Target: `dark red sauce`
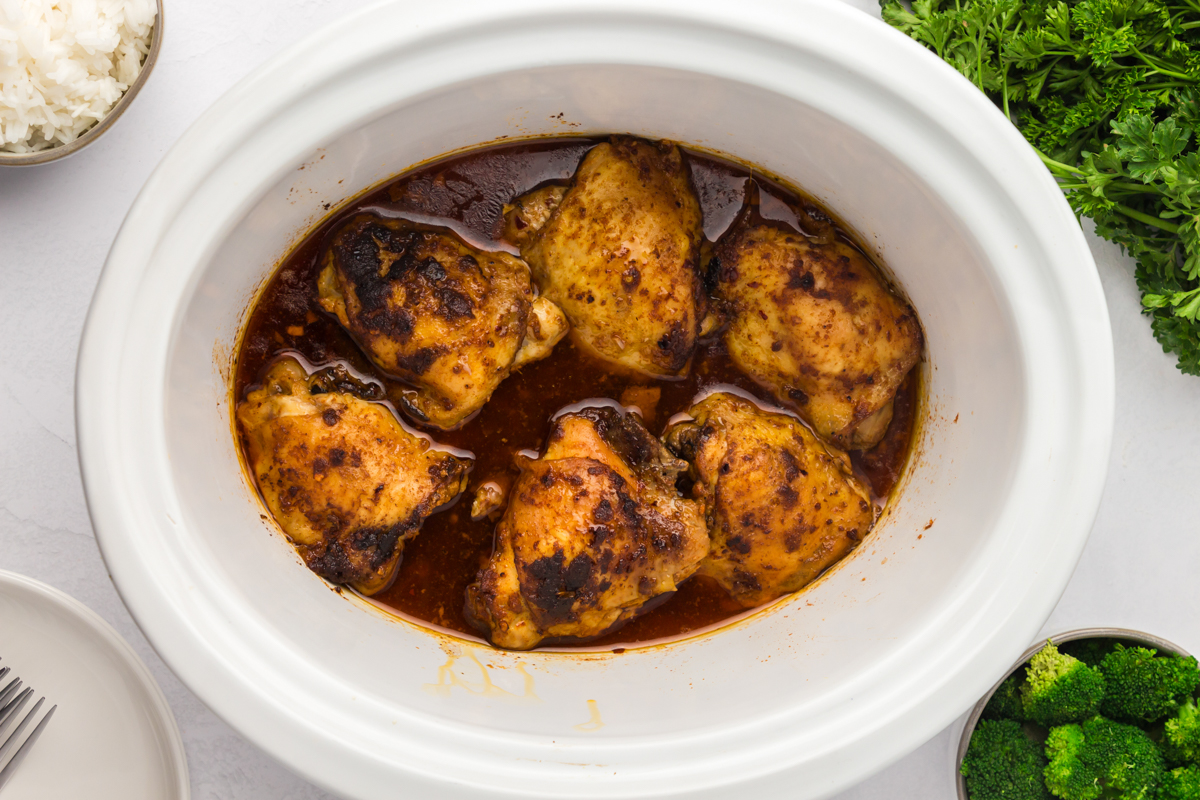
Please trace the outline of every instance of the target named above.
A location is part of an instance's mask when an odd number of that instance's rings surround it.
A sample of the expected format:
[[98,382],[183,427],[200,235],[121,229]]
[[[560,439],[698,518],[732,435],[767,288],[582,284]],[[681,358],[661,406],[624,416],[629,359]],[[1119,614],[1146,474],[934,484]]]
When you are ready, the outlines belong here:
[[[512,480],[514,456],[520,450],[539,450],[555,411],[586,398],[610,398],[642,405],[650,432],[660,435],[673,414],[687,410],[696,394],[716,384],[733,384],[769,403],[769,396],[732,364],[719,338],[700,345],[686,379],[669,381],[619,374],[579,351],[567,338],[544,360],[529,365],[502,383],[480,413],[454,432],[429,431],[438,442],[471,451],[477,457],[467,490],[457,503],[427,519],[419,535],[406,545],[396,582],[372,598],[409,616],[454,630],[475,634],[463,616],[464,591],[492,551],[494,522],[470,520],[470,502],[482,482]],[[234,389],[239,401],[273,359],[285,351],[298,352],[315,365],[341,361],[398,393],[400,386],[384,377],[315,301],[319,259],[326,235],[346,217],[364,211],[448,226],[476,247],[517,252],[500,238],[504,203],[544,183],[569,180],[584,154],[598,140],[562,137],[484,147],[419,167],[352,202],[313,229],[284,260],[253,308],[237,357]],[[728,227],[745,202],[747,181],[757,183],[760,215],[803,227],[792,208],[821,208],[804,195],[740,164],[692,151],[687,152],[703,214],[706,237],[714,241]],[[714,581],[693,577],[662,605],[589,646],[640,642],[681,634],[718,622],[742,611]],[[908,457],[919,396],[915,369],[898,392],[893,421],[884,439],[871,451],[850,453],[855,468],[881,504],[891,492]],[[661,394],[652,412],[634,397],[640,388],[658,388]],[[841,228],[837,234],[855,244]]]

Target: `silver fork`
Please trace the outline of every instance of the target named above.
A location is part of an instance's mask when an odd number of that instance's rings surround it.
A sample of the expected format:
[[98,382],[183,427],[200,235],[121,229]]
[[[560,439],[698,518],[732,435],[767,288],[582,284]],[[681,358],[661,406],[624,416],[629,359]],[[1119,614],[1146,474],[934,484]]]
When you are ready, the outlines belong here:
[[[4,764],[0,771],[0,790],[7,783],[39,737],[56,710],[57,705],[51,707],[29,735],[21,742],[21,736],[30,724],[37,716],[45,700],[44,696],[37,701],[31,710],[21,720],[15,729],[5,738],[0,738],[0,764]],[[22,682],[19,678],[13,677],[11,681],[0,690],[0,737],[4,737],[7,729],[19,716],[34,693],[30,687],[21,690]],[[0,684],[12,670],[8,667],[2,667],[0,671]],[[5,765],[5,759],[19,741],[21,743]]]

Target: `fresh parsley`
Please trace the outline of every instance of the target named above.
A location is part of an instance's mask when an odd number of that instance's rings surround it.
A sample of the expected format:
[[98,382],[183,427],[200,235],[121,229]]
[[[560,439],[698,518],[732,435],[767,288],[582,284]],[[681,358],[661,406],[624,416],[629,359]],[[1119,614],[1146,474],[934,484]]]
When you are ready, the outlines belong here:
[[1094,219],[1097,233],[1121,246],[1137,260],[1136,280],[1155,336],[1166,351],[1176,354],[1181,372],[1200,376],[1200,128],[1200,0],[1074,0],[913,0],[910,9],[897,0],[881,0],[883,19],[930,49],[983,90],[1022,132],[1060,184],[1076,214]]

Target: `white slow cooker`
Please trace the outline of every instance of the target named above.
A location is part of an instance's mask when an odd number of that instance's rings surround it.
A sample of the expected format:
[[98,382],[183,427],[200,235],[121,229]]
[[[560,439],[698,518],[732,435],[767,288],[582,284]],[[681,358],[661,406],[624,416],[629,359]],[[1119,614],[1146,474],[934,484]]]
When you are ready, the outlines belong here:
[[[1031,641],[1067,583],[1090,529],[1105,476],[1113,415],[1112,342],[1100,284],[1080,229],[1055,184],[1020,135],[978,90],[918,44],[852,8],[818,0],[654,0],[385,3],[346,19],[284,52],[220,99],[167,154],[136,200],[111,250],[87,323],[78,363],[78,434],[88,501],[105,560],[124,601],[161,656],[200,698],[245,736],[305,777],[349,798],[825,797],[902,757],[971,706]],[[884,519],[856,553],[806,591],[714,631],[621,653],[503,652],[411,624],[333,590],[305,568],[271,522],[241,468],[229,418],[232,355],[252,300],[282,255],[333,205],[431,156],[503,137],[624,131],[731,154],[784,176],[834,210],[874,250],[915,304],[927,335],[926,402],[913,461]]]

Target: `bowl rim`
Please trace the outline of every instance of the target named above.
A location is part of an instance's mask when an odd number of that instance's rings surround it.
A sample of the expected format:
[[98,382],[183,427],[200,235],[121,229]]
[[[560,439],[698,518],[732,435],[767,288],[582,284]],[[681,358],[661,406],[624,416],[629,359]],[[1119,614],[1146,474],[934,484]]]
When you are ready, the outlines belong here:
[[[786,44],[843,66],[850,53],[865,58],[856,75],[928,118],[945,111],[962,124],[941,127],[980,167],[998,195],[1032,201],[1044,214],[1031,217],[1031,238],[1049,254],[1062,257],[1051,272],[1059,282],[1070,276],[1072,291],[1062,297],[1065,322],[1052,331],[1072,348],[1072,375],[1088,390],[1071,419],[1071,479],[1037,529],[1059,521],[1054,551],[1034,578],[1021,578],[1019,598],[987,596],[957,635],[978,637],[971,652],[953,651],[956,670],[931,689],[903,693],[893,684],[889,697],[903,701],[863,733],[856,713],[837,732],[854,722],[856,747],[825,745],[829,755],[808,793],[828,794],[865,777],[864,764],[877,771],[902,756],[926,738],[953,721],[980,692],[995,666],[1027,642],[1053,610],[1077,562],[1098,507],[1111,445],[1114,390],[1111,336],[1103,294],[1086,241],[1057,186],[1018,133],[982,94],[944,62],[899,32],[836,0],[803,0],[799,3],[754,0],[734,10],[716,0],[587,0],[566,6],[547,0],[521,0],[502,8],[478,0],[417,7],[394,1],[369,7],[317,32],[259,68],[218,101],[166,155],[134,203],[106,263],[84,331],[77,370],[76,423],[85,489],[101,552],[122,598],[166,663],[231,726],[313,782],[339,792],[368,794],[379,775],[399,773],[418,797],[516,796],[508,786],[479,783],[470,770],[477,764],[456,754],[453,768],[439,773],[439,759],[411,763],[396,757],[375,758],[351,740],[303,724],[294,711],[246,674],[222,666],[223,654],[205,650],[205,639],[193,625],[182,626],[169,589],[146,562],[156,551],[139,552],[132,532],[143,527],[165,532],[167,524],[140,514],[152,512],[108,459],[127,444],[117,441],[119,409],[114,403],[133,294],[151,264],[153,247],[195,184],[237,144],[232,137],[259,118],[252,115],[239,121],[231,114],[270,89],[282,89],[274,105],[294,98],[294,83],[307,79],[309,88],[329,76],[315,73],[441,41],[448,35],[546,19],[579,27],[603,15],[627,25],[681,23],[689,30],[717,30],[742,39]],[[767,769],[723,771],[719,779],[688,789],[715,798],[732,783],[759,787],[784,775],[789,764],[771,763]],[[354,56],[342,51],[351,35],[369,33],[374,14],[398,24],[373,36],[356,36]],[[614,779],[611,783],[575,784],[589,796],[635,785]],[[557,796],[530,781],[520,796]],[[212,136],[217,122],[237,122],[224,139]],[[146,386],[152,400],[161,400],[162,388],[151,374]],[[885,54],[902,62],[903,70],[881,63]],[[151,356],[165,355],[166,343],[154,342]],[[865,37],[879,48],[849,46]],[[1011,581],[1016,569],[1004,567],[1001,575]],[[967,667],[986,663],[987,675]],[[349,773],[346,762],[363,768]]]
[[0,150],[0,167],[24,167],[50,163],[77,153],[113,127],[117,120],[131,104],[147,81],[159,57],[163,33],[163,0],[156,0],[156,16],[150,32],[150,48],[135,79],[104,117],[71,142],[29,153],[13,153]]
[[1033,656],[1049,643],[1059,644],[1084,639],[1104,638],[1125,640],[1163,652],[1186,657],[1192,654],[1172,642],[1145,632],[1131,629],[1104,627],[1090,627],[1069,630],[1040,639],[1028,648],[1012,666],[973,707],[961,734],[955,761],[955,773],[958,800],[970,800],[961,768],[971,738],[985,708],[993,695],[1009,677],[1028,662]]

